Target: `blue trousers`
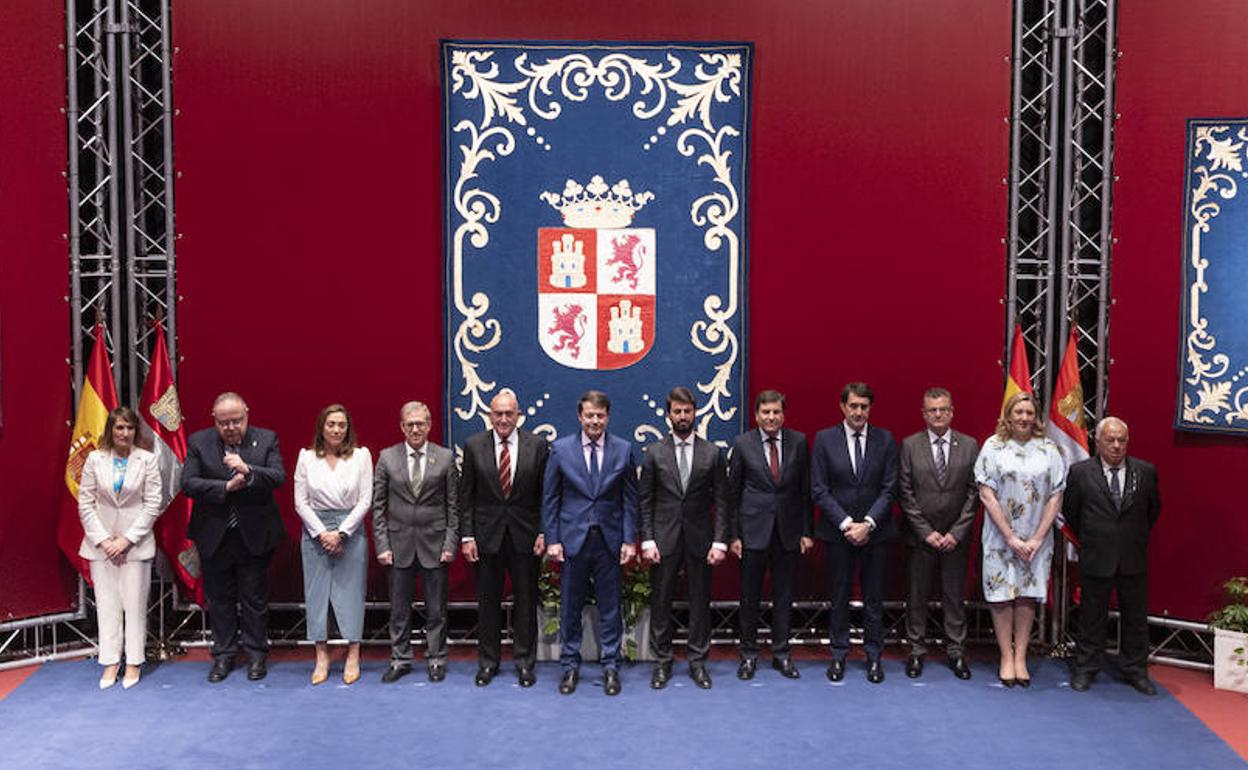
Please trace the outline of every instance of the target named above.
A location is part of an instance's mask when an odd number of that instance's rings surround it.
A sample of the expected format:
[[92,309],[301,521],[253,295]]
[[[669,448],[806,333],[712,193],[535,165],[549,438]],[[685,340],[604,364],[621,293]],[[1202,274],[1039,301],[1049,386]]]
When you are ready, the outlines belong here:
[[602,641],[602,663],[605,670],[618,669],[621,658],[622,620],[620,609],[621,574],[618,553],[611,552],[600,529],[594,526],[590,531],[581,549],[575,557],[566,557],[561,570],[561,597],[560,624],[562,641],[560,661],[564,670],[579,669],[581,662],[580,650],[582,641],[582,611],[588,591],[590,578],[593,578],[600,619],[599,637]]
[[[340,633],[349,643],[362,640],[367,573],[368,537],[362,528],[346,541],[342,556],[331,556],[304,530],[301,542],[305,598],[307,639],[311,641],[326,641],[328,637],[328,611],[332,605]],[[316,511],[324,525],[331,530],[336,528],[349,512],[343,511]]]

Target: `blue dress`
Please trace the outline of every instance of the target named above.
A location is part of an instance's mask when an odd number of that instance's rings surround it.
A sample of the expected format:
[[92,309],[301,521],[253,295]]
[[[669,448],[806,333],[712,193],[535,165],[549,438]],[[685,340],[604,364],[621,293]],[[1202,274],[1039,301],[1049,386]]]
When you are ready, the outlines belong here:
[[[1065,464],[1056,446],[1048,439],[1034,438],[1024,443],[992,436],[985,441],[975,465],[976,482],[994,490],[1002,510],[1016,535],[1023,540],[1030,538],[1039,527],[1045,505],[1051,496],[1063,492],[1066,481]],[[1019,598],[1045,599],[1054,543],[1051,532],[1029,564],[1017,558],[992,520],[985,515],[981,536],[983,559],[981,574],[985,599],[989,602],[1004,602]]]

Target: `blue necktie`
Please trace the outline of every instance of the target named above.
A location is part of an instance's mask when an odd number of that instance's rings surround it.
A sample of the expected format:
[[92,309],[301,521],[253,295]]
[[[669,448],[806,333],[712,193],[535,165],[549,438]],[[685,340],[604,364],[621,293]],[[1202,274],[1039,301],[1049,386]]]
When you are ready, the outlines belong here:
[[861,432],[855,432],[853,436],[855,440],[855,478],[860,478],[862,474],[863,464],[863,449],[862,436]]
[[1122,504],[1122,498],[1120,482],[1118,476],[1120,468],[1110,468],[1111,477],[1109,487],[1110,495],[1114,503],[1116,509],[1120,509]]
[[589,477],[592,485],[596,488],[600,472],[600,468],[597,442],[595,441],[590,443],[590,451],[591,449]]

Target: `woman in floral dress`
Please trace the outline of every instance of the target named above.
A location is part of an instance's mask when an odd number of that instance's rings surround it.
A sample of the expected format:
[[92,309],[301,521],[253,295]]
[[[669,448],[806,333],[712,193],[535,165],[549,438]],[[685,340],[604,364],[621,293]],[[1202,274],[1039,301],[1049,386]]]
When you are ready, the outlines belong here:
[[1006,687],[1031,685],[1025,657],[1038,602],[1045,599],[1054,542],[1050,532],[1060,508],[1066,473],[1064,462],[1056,446],[1046,438],[1038,404],[1031,394],[1020,392],[1008,399],[994,435],[986,440],[976,462],[975,474],[986,516],[982,531],[982,582],[986,601],[990,603],[995,634],[1000,652],[999,678]]

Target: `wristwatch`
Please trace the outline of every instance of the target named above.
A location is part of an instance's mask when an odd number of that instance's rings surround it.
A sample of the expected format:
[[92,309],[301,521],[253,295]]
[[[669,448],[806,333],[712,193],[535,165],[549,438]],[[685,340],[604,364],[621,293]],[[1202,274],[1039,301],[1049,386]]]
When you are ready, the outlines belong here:
[[334,531],[344,543],[349,539],[349,534],[345,531],[339,529]]

